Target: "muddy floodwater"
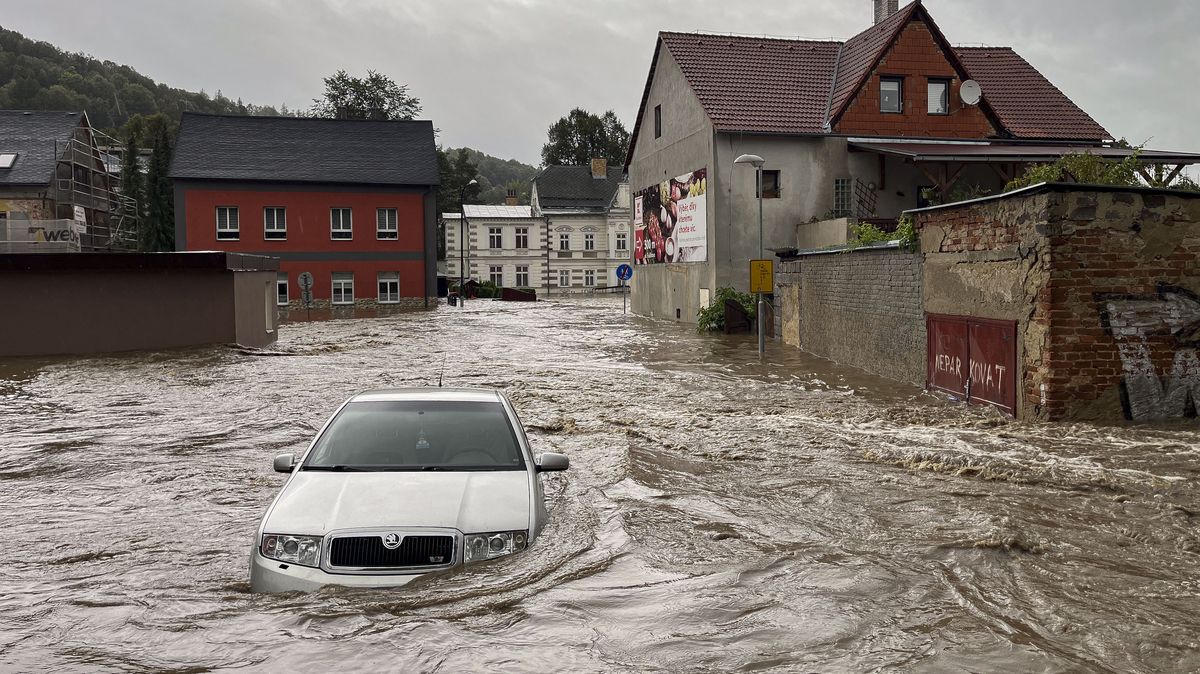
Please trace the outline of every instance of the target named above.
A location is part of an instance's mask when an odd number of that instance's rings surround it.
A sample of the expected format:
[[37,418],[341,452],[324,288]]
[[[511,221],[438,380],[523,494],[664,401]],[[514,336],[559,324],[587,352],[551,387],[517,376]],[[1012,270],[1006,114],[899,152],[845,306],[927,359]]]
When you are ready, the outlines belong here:
[[[775,342],[760,364],[752,336],[700,337],[691,326],[622,315],[619,297],[525,304],[476,301],[461,309],[285,324],[276,347],[260,352],[228,348],[0,362],[0,671],[384,670],[422,672],[505,671],[639,672],[744,671],[1196,671],[1200,664],[1200,428],[1195,420],[1165,426],[1025,425],[808,356]],[[270,469],[274,454],[302,450],[338,404],[355,392],[374,388],[435,385],[442,366],[445,386],[501,387],[511,396],[537,450],[566,453],[570,471],[543,475],[552,523],[526,553],[392,590],[325,589],[311,594],[254,595],[248,591],[248,558],[257,522],[285,479]]]

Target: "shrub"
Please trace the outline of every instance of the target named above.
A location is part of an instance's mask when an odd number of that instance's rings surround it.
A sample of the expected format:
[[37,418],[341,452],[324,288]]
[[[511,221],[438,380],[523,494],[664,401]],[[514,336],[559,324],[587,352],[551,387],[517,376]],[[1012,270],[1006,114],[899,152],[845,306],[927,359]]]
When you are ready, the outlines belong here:
[[850,248],[854,248],[871,245],[876,243],[889,241],[895,238],[895,235],[889,233],[870,223],[861,223],[859,224],[851,225],[851,237],[847,242]]
[[724,307],[726,299],[732,299],[738,302],[747,312],[752,321],[755,317],[756,311],[756,302],[754,297],[747,293],[738,291],[730,287],[723,287],[717,289],[708,306],[697,311],[697,332],[706,332],[723,331],[725,326],[725,318]]

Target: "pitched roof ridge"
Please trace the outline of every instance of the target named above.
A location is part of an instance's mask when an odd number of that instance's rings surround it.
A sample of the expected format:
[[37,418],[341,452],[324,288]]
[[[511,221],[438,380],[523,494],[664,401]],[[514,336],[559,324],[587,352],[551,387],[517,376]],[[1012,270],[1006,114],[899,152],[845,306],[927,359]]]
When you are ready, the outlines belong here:
[[202,112],[198,111],[183,111],[182,116],[219,118],[243,120],[279,120],[321,122],[340,122],[344,123],[359,122],[388,123],[415,123],[432,124],[432,120],[426,119],[409,119],[405,120],[395,119],[380,120],[376,119],[358,119],[303,116],[273,115],[258,115]]
[[843,42],[833,37],[824,38],[779,36],[716,32],[696,30],[698,31],[660,31],[658,36],[698,37],[725,38],[743,40],[755,40],[788,43],[840,44]]

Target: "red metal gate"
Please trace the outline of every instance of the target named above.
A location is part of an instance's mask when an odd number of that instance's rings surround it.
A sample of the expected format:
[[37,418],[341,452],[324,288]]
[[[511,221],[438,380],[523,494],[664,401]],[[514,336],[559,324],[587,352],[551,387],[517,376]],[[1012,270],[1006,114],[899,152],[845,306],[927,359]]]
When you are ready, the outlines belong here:
[[1016,367],[1016,322],[969,317],[927,314],[927,387],[956,395],[967,401],[994,405],[1011,415],[1015,415],[1017,374]]

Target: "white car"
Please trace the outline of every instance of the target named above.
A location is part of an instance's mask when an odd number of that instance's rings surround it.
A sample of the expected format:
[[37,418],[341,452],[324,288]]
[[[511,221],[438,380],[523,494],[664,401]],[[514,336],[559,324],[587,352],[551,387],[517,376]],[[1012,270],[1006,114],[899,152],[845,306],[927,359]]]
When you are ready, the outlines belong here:
[[298,462],[291,453],[275,457],[274,469],[291,475],[261,521],[251,555],[250,576],[255,592],[306,591],[329,585],[381,587],[403,585],[416,577],[519,552],[532,544],[548,519],[538,472],[567,470],[569,462],[563,454],[543,453],[536,460],[510,400],[495,390],[424,388],[367,392],[352,396],[327,422]]

